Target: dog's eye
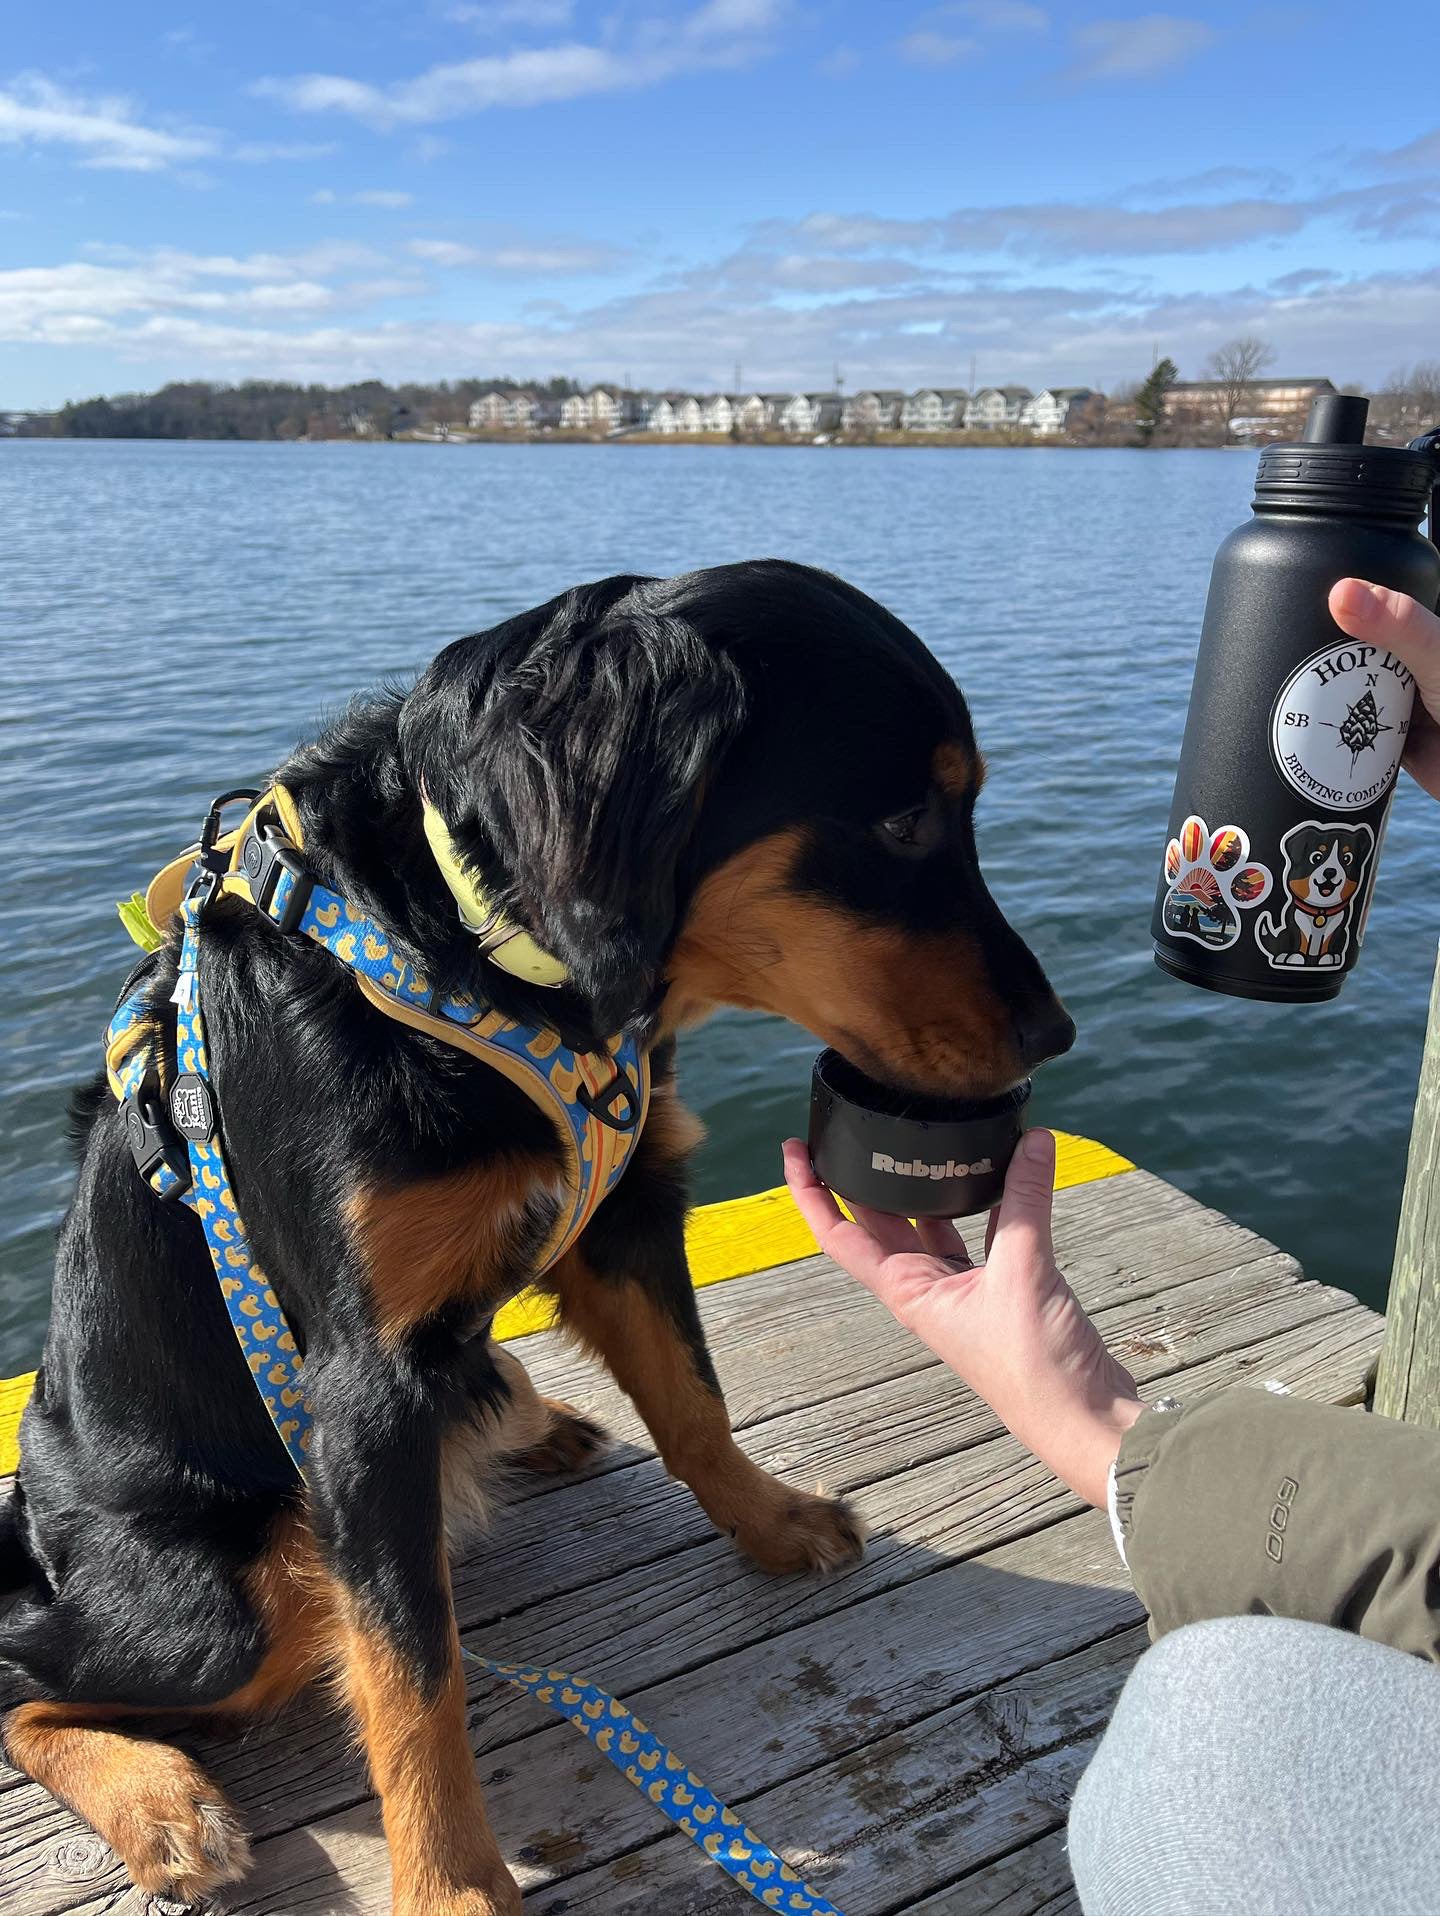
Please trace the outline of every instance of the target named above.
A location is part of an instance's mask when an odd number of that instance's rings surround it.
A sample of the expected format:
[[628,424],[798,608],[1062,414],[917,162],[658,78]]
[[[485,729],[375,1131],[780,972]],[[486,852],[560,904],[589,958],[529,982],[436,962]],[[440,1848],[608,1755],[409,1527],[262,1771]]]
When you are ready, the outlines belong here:
[[1319,848],[1312,855],[1312,865],[1318,865],[1323,862],[1325,855],[1325,848]]
[[1348,866],[1353,862],[1353,855],[1348,849],[1341,853],[1343,863]]
[[899,844],[913,846],[917,841],[918,829],[926,808],[922,806],[907,812],[882,820],[882,829]]

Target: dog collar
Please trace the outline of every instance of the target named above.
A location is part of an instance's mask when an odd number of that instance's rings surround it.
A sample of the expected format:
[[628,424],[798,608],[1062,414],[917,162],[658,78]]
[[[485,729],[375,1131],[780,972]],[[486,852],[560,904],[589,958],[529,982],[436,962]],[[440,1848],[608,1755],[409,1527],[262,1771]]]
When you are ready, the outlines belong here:
[[444,820],[421,786],[424,832],[440,874],[456,902],[462,923],[474,934],[485,956],[502,970],[533,985],[556,989],[567,981],[567,969],[559,959],[544,951],[528,933],[507,919],[465,867]]

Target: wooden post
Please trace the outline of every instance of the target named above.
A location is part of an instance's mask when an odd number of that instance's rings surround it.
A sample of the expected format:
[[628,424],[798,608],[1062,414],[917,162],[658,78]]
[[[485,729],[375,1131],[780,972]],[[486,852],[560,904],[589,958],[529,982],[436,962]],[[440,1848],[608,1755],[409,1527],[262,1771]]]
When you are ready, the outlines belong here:
[[1437,962],[1414,1114],[1406,1178],[1388,1302],[1386,1332],[1375,1389],[1374,1408],[1383,1415],[1440,1429],[1440,966]]

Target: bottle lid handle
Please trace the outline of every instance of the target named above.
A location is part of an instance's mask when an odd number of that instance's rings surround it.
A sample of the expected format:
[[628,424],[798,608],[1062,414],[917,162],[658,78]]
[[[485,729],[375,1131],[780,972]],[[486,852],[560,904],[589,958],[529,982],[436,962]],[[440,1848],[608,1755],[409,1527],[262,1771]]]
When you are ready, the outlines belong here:
[[1429,537],[1440,548],[1440,426],[1421,435],[1410,443],[1410,450],[1428,454],[1432,462],[1433,477],[1428,520]]

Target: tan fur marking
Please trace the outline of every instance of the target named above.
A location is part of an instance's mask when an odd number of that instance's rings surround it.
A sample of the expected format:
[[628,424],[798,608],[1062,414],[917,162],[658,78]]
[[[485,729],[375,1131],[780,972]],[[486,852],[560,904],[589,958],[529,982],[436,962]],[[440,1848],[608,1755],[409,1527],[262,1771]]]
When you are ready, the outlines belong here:
[[169,1744],[102,1725],[119,1712],[92,1705],[37,1702],[18,1706],[5,1720],[5,1746],[11,1762],[83,1818],[117,1853],[139,1890],[197,1903],[222,1886],[240,1879],[250,1867],[250,1853],[244,1830],[228,1800],[189,1756]]
[[954,740],[944,740],[936,749],[932,759],[931,775],[933,784],[949,796],[961,798],[978,794],[984,783],[986,772],[985,761],[979,752],[966,747]]
[[530,1158],[513,1158],[470,1166],[451,1174],[391,1187],[371,1187],[355,1192],[346,1204],[347,1219],[361,1249],[383,1341],[394,1346],[419,1323],[450,1302],[495,1300],[521,1274],[515,1265],[524,1241],[526,1208],[553,1175],[552,1168]]
[[562,1260],[550,1277],[560,1299],[565,1326],[598,1354],[641,1413],[668,1472],[686,1482],[714,1524],[734,1537],[742,1550],[763,1568],[778,1574],[827,1567],[859,1555],[864,1532],[846,1506],[790,1489],[751,1461],[734,1441],[723,1398],[697,1375],[691,1353],[676,1325],[638,1284],[595,1277],[579,1249]]
[[788,828],[741,851],[700,886],[672,958],[665,1022],[672,1028],[697,1021],[721,1003],[771,1011],[807,1028],[869,1070],[942,1095],[988,1094],[1021,1075],[1010,1020],[990,987],[976,942],[965,933],[919,934],[864,922],[835,905],[795,894],[788,881],[806,842],[801,828]]
[[458,1640],[452,1622],[447,1671],[436,1695],[423,1695],[391,1645],[352,1609],[341,1624],[344,1686],[361,1731],[374,1785],[380,1796],[391,1862],[394,1916],[519,1916],[521,1900],[490,1828],[466,1730],[465,1695]]

